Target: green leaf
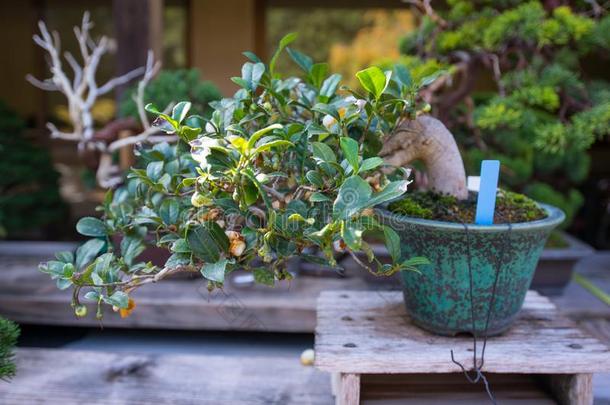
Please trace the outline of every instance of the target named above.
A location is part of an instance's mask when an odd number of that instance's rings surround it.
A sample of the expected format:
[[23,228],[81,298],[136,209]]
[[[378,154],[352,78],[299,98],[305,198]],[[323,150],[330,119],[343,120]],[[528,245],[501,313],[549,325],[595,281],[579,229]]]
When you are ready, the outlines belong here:
[[254,279],[256,283],[263,284],[269,286],[274,286],[275,282],[275,277],[273,272],[268,270],[265,268],[254,268],[253,271]]
[[438,70],[432,74],[424,77],[420,80],[419,85],[419,87],[425,87],[431,84],[435,81],[441,76],[447,73],[445,70]]
[[132,266],[135,259],[145,250],[145,246],[143,242],[140,238],[133,236],[124,236],[121,242],[120,246],[122,255],[125,262],[128,266]]
[[266,143],[259,146],[253,151],[252,156],[255,156],[262,152],[269,150],[273,148],[284,147],[290,147],[295,145],[292,142],[284,140],[275,140]]
[[159,215],[165,224],[168,225],[174,224],[178,221],[180,214],[180,205],[178,201],[172,198],[168,198],[163,201],[159,209]]
[[226,259],[222,259],[218,261],[213,263],[205,263],[201,269],[201,273],[207,280],[223,283],[225,278],[225,273],[226,267],[229,262],[230,261]]
[[385,90],[388,84],[389,80],[389,76],[386,76],[382,70],[375,66],[373,66],[366,69],[360,71],[355,74],[359,80],[362,87],[374,96],[378,100],[381,96]]
[[[341,117],[340,116],[338,111],[333,105],[321,103],[316,103],[313,108],[312,106],[312,111],[320,112],[320,113],[328,115],[332,117],[336,120],[339,121]],[[328,130],[324,129],[325,133],[328,133]]]
[[251,61],[255,63],[259,63],[263,61],[257,56],[257,55],[250,51],[245,51],[241,53],[248,58]]
[[282,129],[284,127],[280,124],[276,123],[263,128],[253,133],[248,140],[247,146],[247,150],[253,149],[259,139],[264,135],[274,130],[278,129]]
[[189,246],[194,255],[208,263],[213,263],[219,260],[221,252],[227,252],[229,245],[229,240],[220,226],[214,222],[209,221],[188,230],[186,237]]
[[340,137],[340,146],[347,160],[354,170],[355,173],[358,172],[359,166],[359,157],[358,152],[359,146],[358,142],[351,138],[347,137]]
[[326,103],[330,100],[335,93],[340,81],[343,77],[339,74],[333,74],[325,80],[322,84],[319,94],[319,98],[321,102]]
[[318,202],[331,201],[331,199],[327,196],[322,193],[318,192],[314,192],[310,197],[309,201],[310,200],[312,202]]
[[82,235],[94,237],[103,237],[107,235],[107,230],[106,226],[103,221],[97,218],[91,217],[84,217],[79,220],[76,226],[76,230]]
[[317,88],[320,88],[325,77],[328,72],[328,63],[315,63],[311,68],[308,76],[313,86]]
[[384,230],[385,243],[389,253],[392,258],[393,262],[396,263],[400,260],[401,256],[401,252],[400,239],[398,235],[391,227],[385,226],[383,230]]
[[269,199],[266,192],[263,188],[263,187],[260,183],[256,178],[256,177],[251,170],[244,170],[243,172],[252,182],[256,187],[258,189],[259,193],[263,199],[264,202],[267,209],[270,210],[272,209],[271,201]]
[[116,291],[109,297],[103,297],[104,302],[108,303],[107,304],[115,306],[124,309],[128,308],[129,301],[129,297],[125,292],[121,291]]
[[367,206],[372,193],[372,190],[369,184],[359,176],[354,175],[345,180],[341,186],[338,194],[333,206],[333,217],[336,219],[347,219],[354,215]]
[[428,265],[432,263],[430,262],[428,258],[416,256],[418,257],[413,257],[404,261],[402,264],[404,266],[411,266]]
[[269,69],[272,77],[275,71],[275,65],[277,60],[283,49],[284,49],[290,44],[297,38],[297,33],[287,33],[280,41],[278,47],[274,54],[269,63]]
[[65,252],[58,252],[54,255],[58,260],[64,263],[73,263],[74,261],[74,257],[73,253],[68,251],[63,251]]
[[407,191],[407,187],[410,182],[406,180],[400,180],[398,181],[391,182],[385,186],[383,190],[378,193],[374,194],[367,205],[367,206],[372,207],[394,199],[401,196]]
[[428,265],[432,264],[431,263],[427,258],[423,257],[412,257],[412,258],[405,260],[400,266],[401,269],[405,270],[418,272],[420,271],[417,266]]
[[410,72],[404,65],[396,64],[393,69],[393,76],[396,81],[405,86],[410,87],[412,83],[412,78]]
[[82,269],[86,265],[90,263],[102,250],[106,245],[104,241],[100,239],[91,239],[84,244],[79,247],[76,252],[76,265],[77,269]]
[[57,279],[56,284],[57,288],[60,290],[64,290],[68,288],[72,285],[72,281],[69,279],[59,278],[61,279]]
[[352,227],[343,220],[341,223],[341,237],[345,243],[351,250],[358,251],[361,249],[362,243],[362,235],[363,231],[359,229]]
[[291,48],[285,48],[289,55],[297,65],[308,74],[313,64],[312,59],[308,56],[298,51]]
[[374,157],[363,160],[360,167],[359,172],[364,172],[375,169],[380,166],[384,163],[383,159],[379,157]]
[[168,259],[165,264],[165,267],[172,268],[174,268],[179,266],[188,265],[190,262],[190,254],[182,253],[173,253]]
[[256,90],[265,71],[265,65],[262,63],[256,63],[246,62],[242,67],[242,79],[246,82],[248,86],[248,90],[252,92]]
[[177,128],[177,124],[175,125],[172,119],[168,117],[164,116],[160,116],[156,118],[155,118],[151,124],[151,126],[152,126],[168,134],[174,134]]
[[189,246],[186,240],[184,239],[177,239],[173,242],[172,246],[171,251],[175,253],[190,253],[191,251]]
[[100,298],[100,293],[96,291],[88,291],[84,296],[85,299],[97,302]]
[[327,144],[320,142],[312,142],[313,156],[325,162],[330,163],[334,163],[337,161],[335,153],[332,150]]
[[315,186],[319,188],[325,187],[324,186],[324,182],[322,177],[319,172],[318,172],[314,170],[311,170],[307,172],[305,176],[310,183]]
[[191,102],[185,101],[183,101],[178,103],[173,107],[171,118],[179,124],[185,119],[191,107]]
[[157,182],[161,176],[163,169],[164,165],[164,161],[153,161],[148,164],[146,170],[146,174],[153,182]]

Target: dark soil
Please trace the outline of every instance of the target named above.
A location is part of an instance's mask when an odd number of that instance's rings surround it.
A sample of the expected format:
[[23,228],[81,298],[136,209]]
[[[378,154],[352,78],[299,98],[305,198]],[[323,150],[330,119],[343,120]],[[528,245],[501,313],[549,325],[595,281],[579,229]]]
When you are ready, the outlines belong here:
[[[473,223],[476,210],[476,193],[470,193],[468,200],[458,200],[454,197],[446,195],[430,192],[415,191],[407,193],[403,199],[394,202],[389,205],[390,211],[411,217],[461,223]],[[535,201],[521,194],[500,190],[497,195],[494,219],[494,224],[528,222],[545,218],[547,214]]]

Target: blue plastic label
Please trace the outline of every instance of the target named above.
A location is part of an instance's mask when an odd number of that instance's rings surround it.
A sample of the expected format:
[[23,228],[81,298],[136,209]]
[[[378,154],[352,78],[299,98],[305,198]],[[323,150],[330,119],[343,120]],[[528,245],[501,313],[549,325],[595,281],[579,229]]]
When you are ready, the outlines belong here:
[[493,223],[494,214],[497,191],[497,187],[499,176],[500,162],[497,160],[485,160],[481,162],[480,185],[476,209],[475,224],[482,225],[492,225]]

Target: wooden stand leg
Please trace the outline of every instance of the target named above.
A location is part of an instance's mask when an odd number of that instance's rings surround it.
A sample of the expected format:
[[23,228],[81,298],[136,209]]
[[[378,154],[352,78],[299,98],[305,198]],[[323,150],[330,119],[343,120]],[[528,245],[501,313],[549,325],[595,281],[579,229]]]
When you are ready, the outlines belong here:
[[335,403],[337,405],[358,405],[360,402],[360,374],[340,374],[335,388],[336,392]]
[[565,405],[593,405],[592,374],[567,374],[565,375],[559,374],[557,375],[551,375],[547,376],[547,386],[554,395],[560,404]]

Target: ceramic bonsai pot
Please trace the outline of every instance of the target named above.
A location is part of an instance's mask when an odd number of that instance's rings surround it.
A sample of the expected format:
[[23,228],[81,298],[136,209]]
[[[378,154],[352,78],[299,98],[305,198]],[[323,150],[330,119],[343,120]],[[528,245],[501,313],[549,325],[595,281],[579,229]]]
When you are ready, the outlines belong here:
[[[384,224],[392,227],[400,237],[404,257],[422,256],[428,258],[432,264],[421,267],[421,273],[406,271],[402,272],[404,298],[407,310],[414,323],[423,328],[437,334],[453,336],[462,333],[476,333],[480,335],[484,332],[497,266],[497,260],[501,261],[495,297],[487,331],[487,335],[497,335],[508,329],[520,311],[529,288],[540,256],[550,232],[565,219],[565,215],[560,209],[551,206],[539,204],[549,214],[545,219],[524,223],[514,223],[509,233],[509,226],[504,224],[487,226],[468,225],[468,234],[462,224],[414,218],[392,213],[384,209],[377,209]],[[474,303],[474,331],[472,325],[468,253],[470,253]]]

